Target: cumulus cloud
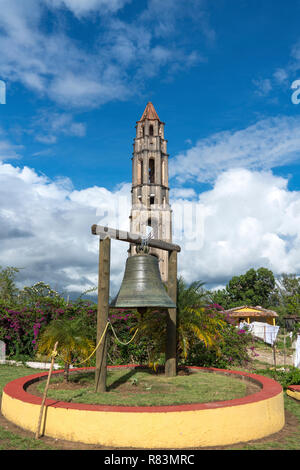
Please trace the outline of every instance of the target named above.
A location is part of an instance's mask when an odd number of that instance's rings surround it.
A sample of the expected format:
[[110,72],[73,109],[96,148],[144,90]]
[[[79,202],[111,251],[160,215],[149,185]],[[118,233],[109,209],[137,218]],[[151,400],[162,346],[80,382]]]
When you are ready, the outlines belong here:
[[225,284],[233,275],[240,274],[252,267],[257,268],[263,266],[269,268],[277,275],[284,272],[291,273],[299,273],[300,267],[300,192],[288,190],[288,180],[275,176],[270,172],[260,172],[243,169],[231,169],[218,176],[212,189],[200,194],[198,202],[202,209],[202,218],[198,223],[199,236],[198,241],[199,251],[196,246],[185,250],[179,258],[180,269],[184,277],[188,280],[200,279],[211,284]]
[[[14,266],[22,268],[19,277],[20,283],[30,285],[39,280],[49,283],[60,291],[70,292],[70,290],[80,293],[87,289],[97,285],[98,244],[97,237],[91,235],[91,226],[95,223],[101,222],[101,217],[96,214],[99,207],[108,207],[112,205],[112,198],[118,200],[123,193],[130,195],[129,187],[122,186],[114,192],[110,192],[104,188],[91,188],[76,192],[68,179],[52,181],[45,176],[38,175],[34,170],[27,167],[21,168],[1,163],[0,168],[0,266]],[[114,246],[114,254],[112,261],[112,282],[122,275],[119,261],[126,257],[126,243]],[[127,230],[129,221],[128,216],[124,216],[124,225]]]
[[265,170],[286,164],[299,159],[300,151],[300,118],[283,116],[262,120],[244,129],[220,132],[201,140],[194,146],[170,160],[170,176],[182,183],[189,180],[197,180],[201,182],[211,181],[221,172],[233,168],[246,168],[254,170]]
[[[198,279],[205,281],[208,287],[226,283],[233,275],[242,273],[251,267],[265,266],[277,274],[284,272],[299,273],[300,265],[300,192],[289,192],[286,179],[276,177],[270,172],[257,172],[244,169],[231,169],[218,176],[212,189],[195,196],[194,191],[185,191],[177,195],[175,191],[172,199],[173,219],[173,242],[181,244],[182,250],[179,256],[179,272],[189,282]],[[20,285],[30,285],[41,280],[48,283],[61,292],[78,294],[97,285],[98,253],[98,237],[91,235],[91,226],[96,223],[129,231],[130,195],[131,184],[125,183],[112,191],[96,186],[77,191],[69,179],[52,180],[27,167],[20,168],[7,163],[0,163],[0,265],[22,267],[19,276]],[[122,279],[127,254],[128,244],[112,240],[111,293],[116,293]]]

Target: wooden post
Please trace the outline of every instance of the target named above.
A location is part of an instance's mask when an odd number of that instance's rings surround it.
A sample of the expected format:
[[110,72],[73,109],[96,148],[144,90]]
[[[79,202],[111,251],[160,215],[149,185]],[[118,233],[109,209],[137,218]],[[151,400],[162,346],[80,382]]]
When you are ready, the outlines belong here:
[[284,328],[284,369],[286,366],[286,328]]
[[40,412],[37,429],[36,431],[35,438],[38,439],[40,435],[40,430],[42,421],[44,406],[47,395],[48,390],[53,369],[56,354],[57,346],[58,342],[56,342],[54,346],[54,350],[53,350],[51,362],[50,366],[47,380],[45,388],[41,405]]
[[[167,322],[166,354],[165,372],[165,376],[172,377],[176,376],[177,371],[176,350],[176,323],[177,311],[176,307],[171,309],[168,309]],[[168,269],[168,295],[176,304],[177,300],[177,251],[173,250],[174,251],[169,252]]]
[[273,348],[273,352],[274,366],[276,370],[276,345],[274,341]]
[[[99,249],[99,262],[98,285],[98,298],[97,321],[97,345],[103,333],[108,322],[109,300],[110,268],[110,253],[111,241],[109,237],[103,239],[100,238]],[[95,391],[100,393],[106,391],[107,353],[107,335],[106,333],[96,353]]]

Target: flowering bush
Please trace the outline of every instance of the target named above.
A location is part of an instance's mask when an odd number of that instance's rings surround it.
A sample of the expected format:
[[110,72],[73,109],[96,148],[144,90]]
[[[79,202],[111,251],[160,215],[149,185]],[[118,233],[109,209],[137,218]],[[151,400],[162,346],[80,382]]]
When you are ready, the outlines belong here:
[[[96,345],[97,315],[97,304],[80,298],[69,303],[49,286],[41,282],[20,291],[14,287],[13,277],[16,270],[12,268],[0,271],[0,339],[6,343],[7,356],[18,358],[32,358],[36,355],[39,338],[47,325],[54,320],[79,320],[82,327],[82,334]],[[225,367],[243,364],[250,359],[246,350],[251,347],[252,336],[243,330],[237,330],[224,315],[222,307],[217,304],[207,305],[205,293],[200,282],[193,283],[188,287],[181,277],[178,281],[177,317],[177,339],[178,359],[186,364],[206,366]],[[109,319],[116,333],[118,341],[109,327],[108,332],[108,364],[140,363],[144,365],[165,352],[166,319],[164,312],[152,311],[142,319],[135,310],[110,310]],[[127,345],[137,327],[139,332],[134,341]],[[94,355],[91,362],[95,361]]]
[[222,337],[218,344],[210,348],[205,348],[201,342],[194,344],[190,351],[186,362],[191,365],[197,365],[205,367],[228,368],[232,366],[245,366],[250,362],[251,358],[249,355],[248,351],[252,349],[252,353],[254,356],[254,341],[252,335],[245,330],[239,330],[228,321],[226,326],[222,331]]
[[109,333],[108,348],[108,364],[121,364],[134,363],[141,364],[145,363],[149,360],[148,349],[150,346],[151,340],[143,336],[126,345],[130,341],[133,336],[138,323],[136,312],[131,310],[122,309],[117,311],[112,310],[109,315],[109,319],[115,331],[118,341],[115,337],[110,329]]
[[38,303],[32,306],[26,305],[7,305],[0,301],[0,339],[4,341],[7,346],[7,354],[10,356],[32,356],[36,348],[37,341],[40,331],[48,324],[51,319],[55,318],[58,314],[58,309],[53,305],[46,305],[42,306]]

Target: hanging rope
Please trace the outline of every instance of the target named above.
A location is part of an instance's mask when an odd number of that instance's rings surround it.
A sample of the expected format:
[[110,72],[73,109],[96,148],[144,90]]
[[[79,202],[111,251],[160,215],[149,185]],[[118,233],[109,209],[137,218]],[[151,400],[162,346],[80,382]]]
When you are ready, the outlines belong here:
[[114,335],[116,340],[121,344],[126,346],[131,343],[134,339],[138,331],[138,327],[136,330],[133,336],[129,341],[125,343],[119,340],[111,323],[109,322]]
[[[104,338],[108,328],[110,326],[113,332],[115,339],[121,344],[126,346],[127,345],[131,343],[134,339],[138,331],[138,327],[136,330],[133,336],[129,341],[125,343],[120,341],[117,336],[113,327],[109,320],[106,325],[102,335],[98,343],[95,348],[92,352],[87,358],[80,362],[77,362],[77,361],[69,363],[71,365],[80,365],[88,361],[95,353],[99,347],[103,339]],[[66,362],[64,358],[56,352],[54,356],[57,356],[65,362]],[[51,357],[53,354],[52,352]]]
[[88,361],[94,354],[97,350],[101,343],[105,335],[109,325],[109,322],[107,322],[107,323],[104,330],[102,335],[97,345],[91,354],[84,360],[78,363],[77,361],[76,364],[78,365],[83,364],[83,363]]

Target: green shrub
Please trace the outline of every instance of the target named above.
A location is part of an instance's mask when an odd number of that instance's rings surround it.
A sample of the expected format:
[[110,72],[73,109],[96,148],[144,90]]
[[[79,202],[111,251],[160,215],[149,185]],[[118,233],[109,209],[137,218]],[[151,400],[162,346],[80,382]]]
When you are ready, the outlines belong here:
[[190,365],[194,365],[206,367],[227,368],[234,366],[246,366],[251,360],[248,351],[250,348],[255,357],[254,344],[251,334],[244,330],[238,330],[235,326],[228,324],[222,331],[222,338],[217,345],[209,348],[207,348],[200,342],[194,344],[189,353],[186,363]]
[[284,390],[288,388],[291,385],[300,385],[300,369],[293,367],[290,366],[288,370],[278,369],[271,369],[259,370],[259,374],[267,376],[275,380],[281,384]]

